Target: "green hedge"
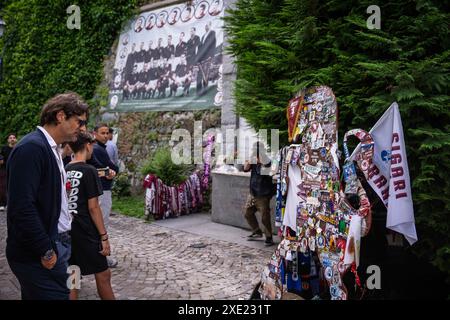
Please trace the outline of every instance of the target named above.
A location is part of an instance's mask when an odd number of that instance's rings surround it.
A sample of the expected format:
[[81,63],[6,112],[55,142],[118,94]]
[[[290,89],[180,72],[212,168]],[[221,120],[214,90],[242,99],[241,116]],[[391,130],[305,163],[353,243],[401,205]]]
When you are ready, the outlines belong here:
[[[60,0],[6,0],[0,8],[1,15],[6,24],[6,32],[0,40],[0,53],[3,49],[3,70],[0,85],[0,139],[4,142],[7,133],[11,131],[22,135],[33,129],[38,122],[40,109],[46,100],[56,94],[70,90],[77,92],[87,100],[93,99],[96,88],[102,79],[102,63],[109,52],[114,41],[118,37],[123,23],[133,16],[138,0],[86,0],[82,1]],[[81,12],[81,29],[68,29],[66,24],[69,16],[65,10],[72,4],[79,5]]]
[[[257,0],[237,0],[236,8],[226,20],[228,32],[231,36],[231,53],[235,56],[238,69],[238,78],[236,85],[237,111],[256,128],[279,128],[283,132],[282,142],[287,143],[285,108],[290,97],[301,88],[321,84],[330,86],[336,95],[340,112],[339,117],[340,138],[350,128],[362,128],[369,130],[394,100],[399,103],[405,135],[419,241],[414,247],[416,253],[429,259],[442,270],[450,274],[450,178],[450,106],[449,88],[450,72],[449,1],[406,0],[390,1],[375,1]],[[381,9],[381,30],[370,30],[366,27],[367,7],[376,3]]]

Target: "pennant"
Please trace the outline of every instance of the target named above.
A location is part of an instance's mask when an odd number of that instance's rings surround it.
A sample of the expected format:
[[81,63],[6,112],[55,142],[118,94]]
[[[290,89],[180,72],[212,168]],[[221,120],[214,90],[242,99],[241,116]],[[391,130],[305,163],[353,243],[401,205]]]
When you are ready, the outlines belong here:
[[291,143],[295,136],[297,128],[298,128],[297,124],[301,109],[303,100],[303,96],[299,96],[299,97],[294,98],[289,101],[286,114],[288,122],[288,139]]
[[[416,232],[411,189],[409,171],[405,146],[403,130],[398,104],[394,102],[382,116],[370,131],[374,142],[374,152],[373,161],[368,170],[368,182],[383,202],[388,210],[387,215],[386,227],[405,236],[410,245],[414,244],[418,238]],[[353,160],[362,149],[362,144],[358,144],[350,158]]]

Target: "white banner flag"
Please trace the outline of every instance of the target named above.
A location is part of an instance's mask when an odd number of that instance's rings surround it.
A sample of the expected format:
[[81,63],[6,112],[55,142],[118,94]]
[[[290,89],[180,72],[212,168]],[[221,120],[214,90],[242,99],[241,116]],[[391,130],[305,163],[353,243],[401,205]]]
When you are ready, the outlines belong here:
[[[373,163],[369,171],[369,177],[368,182],[383,202],[388,209],[387,216],[386,227],[396,232],[403,234],[409,243],[411,245],[417,241],[411,190],[409,173],[402,124],[398,104],[394,102],[373,127],[370,132],[374,141],[374,152]],[[358,145],[350,157],[352,159],[360,149],[360,145]]]

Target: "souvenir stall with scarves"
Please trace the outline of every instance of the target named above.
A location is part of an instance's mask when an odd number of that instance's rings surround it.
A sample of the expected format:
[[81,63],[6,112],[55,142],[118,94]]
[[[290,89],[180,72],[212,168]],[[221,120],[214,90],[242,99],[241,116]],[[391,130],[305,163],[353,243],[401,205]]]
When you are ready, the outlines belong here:
[[[337,117],[338,108],[335,97],[331,89],[325,86],[318,86],[303,91],[289,102],[287,110],[289,141],[291,144],[280,150],[273,169],[277,171],[276,225],[280,227],[282,240],[262,273],[259,291],[262,299],[285,299],[293,294],[308,299],[326,296],[328,291],[331,300],[345,300],[348,296],[348,292],[343,282],[343,277],[346,272],[353,272],[357,286],[361,285],[356,270],[359,263],[360,239],[368,233],[371,225],[371,213],[369,200],[358,177],[368,178],[368,170],[372,161],[374,144],[370,134],[360,129],[351,130],[345,134],[343,143],[346,162],[342,169],[343,183],[341,183],[341,172],[339,163]],[[348,161],[347,137],[354,135],[359,139],[362,146],[357,156],[352,161]],[[355,196],[359,197],[359,207],[355,208],[348,199]]]
[[203,155],[204,162],[203,171],[197,170],[184,181],[177,185],[168,186],[159,178],[155,175],[149,173],[144,179],[143,187],[146,188],[145,201],[145,211],[147,216],[152,215],[155,220],[176,217],[194,212],[201,208],[204,202],[203,197],[204,192],[208,189],[210,182],[211,158],[214,140],[214,136],[209,136],[206,143],[205,151]]

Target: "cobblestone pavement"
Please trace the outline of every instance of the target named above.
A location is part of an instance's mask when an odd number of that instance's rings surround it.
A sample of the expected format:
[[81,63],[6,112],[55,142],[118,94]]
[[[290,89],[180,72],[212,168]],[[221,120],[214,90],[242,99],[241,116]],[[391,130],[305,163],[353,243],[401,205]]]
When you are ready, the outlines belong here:
[[[261,270],[270,257],[272,251],[252,248],[225,241],[172,229],[148,223],[143,220],[114,214],[110,219],[111,223],[109,234],[114,257],[119,261],[118,267],[112,269],[112,285],[117,299],[248,299],[254,287],[258,283]],[[19,284],[9,268],[5,255],[6,235],[6,214],[0,211],[0,299],[20,299]],[[96,290],[94,275],[82,278],[79,299],[99,299]]]

